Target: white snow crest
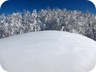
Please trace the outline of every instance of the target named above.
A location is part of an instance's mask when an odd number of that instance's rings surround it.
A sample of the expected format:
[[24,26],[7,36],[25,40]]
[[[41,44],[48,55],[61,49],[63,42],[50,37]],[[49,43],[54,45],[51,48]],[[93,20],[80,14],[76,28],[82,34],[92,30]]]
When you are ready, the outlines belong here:
[[5,70],[7,70],[9,72],[89,72],[95,66],[96,62],[96,42],[91,39],[88,38],[80,35],[78,34],[70,33],[66,32],[52,31],[43,31],[41,32],[35,32],[19,35],[16,36],[3,39],[0,40],[0,62],[1,66],[3,66]]

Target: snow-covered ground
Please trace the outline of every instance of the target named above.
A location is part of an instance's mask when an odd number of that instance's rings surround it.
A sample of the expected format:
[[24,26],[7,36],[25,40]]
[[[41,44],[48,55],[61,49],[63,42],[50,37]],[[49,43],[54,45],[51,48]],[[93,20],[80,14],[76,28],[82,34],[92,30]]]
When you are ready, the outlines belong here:
[[28,33],[20,35],[14,36],[7,38],[1,39],[0,42],[0,63],[3,68],[9,72],[88,72],[95,66],[96,62],[96,42],[91,39],[88,38],[80,35],[66,32],[52,31],[45,31],[41,32],[36,32]]
[[96,72],[96,66],[90,71],[91,72]]
[[0,72],[8,72],[2,68],[0,64]]

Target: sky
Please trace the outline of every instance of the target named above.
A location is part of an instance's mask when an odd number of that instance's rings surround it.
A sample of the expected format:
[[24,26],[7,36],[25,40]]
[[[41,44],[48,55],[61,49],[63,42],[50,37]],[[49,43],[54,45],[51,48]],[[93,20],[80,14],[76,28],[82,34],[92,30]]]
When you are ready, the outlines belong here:
[[83,12],[87,12],[88,11],[93,14],[96,14],[96,10],[94,4],[93,5],[90,1],[86,0],[8,0],[10,1],[6,1],[2,6],[0,10],[0,14],[4,13],[7,14],[11,14],[11,13],[19,11],[28,10],[32,12],[34,8],[35,9],[38,11],[40,11],[40,9],[47,9],[48,7],[51,8],[58,8],[62,9],[66,8],[68,10],[78,10]]

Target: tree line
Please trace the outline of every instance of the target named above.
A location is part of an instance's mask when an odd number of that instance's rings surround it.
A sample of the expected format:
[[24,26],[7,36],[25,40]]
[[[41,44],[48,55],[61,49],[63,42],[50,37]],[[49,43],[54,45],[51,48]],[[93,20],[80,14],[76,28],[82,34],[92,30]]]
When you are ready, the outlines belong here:
[[32,12],[26,10],[22,12],[17,12],[10,14],[6,15],[4,14],[0,15],[0,38],[8,37],[14,35],[21,34],[29,32],[39,31],[50,30],[66,31],[68,32],[81,34],[88,37],[93,39],[96,40],[96,15],[94,15],[88,12],[84,13],[80,11],[75,10],[71,11],[73,10],[61,9],[57,8],[53,9],[47,8],[49,9],[41,9],[41,10],[37,12],[35,8]]

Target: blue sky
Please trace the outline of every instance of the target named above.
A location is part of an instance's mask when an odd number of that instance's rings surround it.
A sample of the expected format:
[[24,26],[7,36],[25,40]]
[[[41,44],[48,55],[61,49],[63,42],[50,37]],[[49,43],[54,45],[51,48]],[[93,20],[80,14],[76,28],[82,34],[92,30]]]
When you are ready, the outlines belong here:
[[65,8],[69,10],[79,10],[83,12],[89,11],[91,13],[96,14],[95,6],[90,2],[87,0],[10,0],[6,2],[2,5],[1,11],[0,9],[0,14],[4,13],[7,14],[18,11],[23,11],[25,9],[31,11],[34,9],[37,9],[39,11],[41,9],[45,9],[49,7],[52,8],[61,8],[61,9]]

